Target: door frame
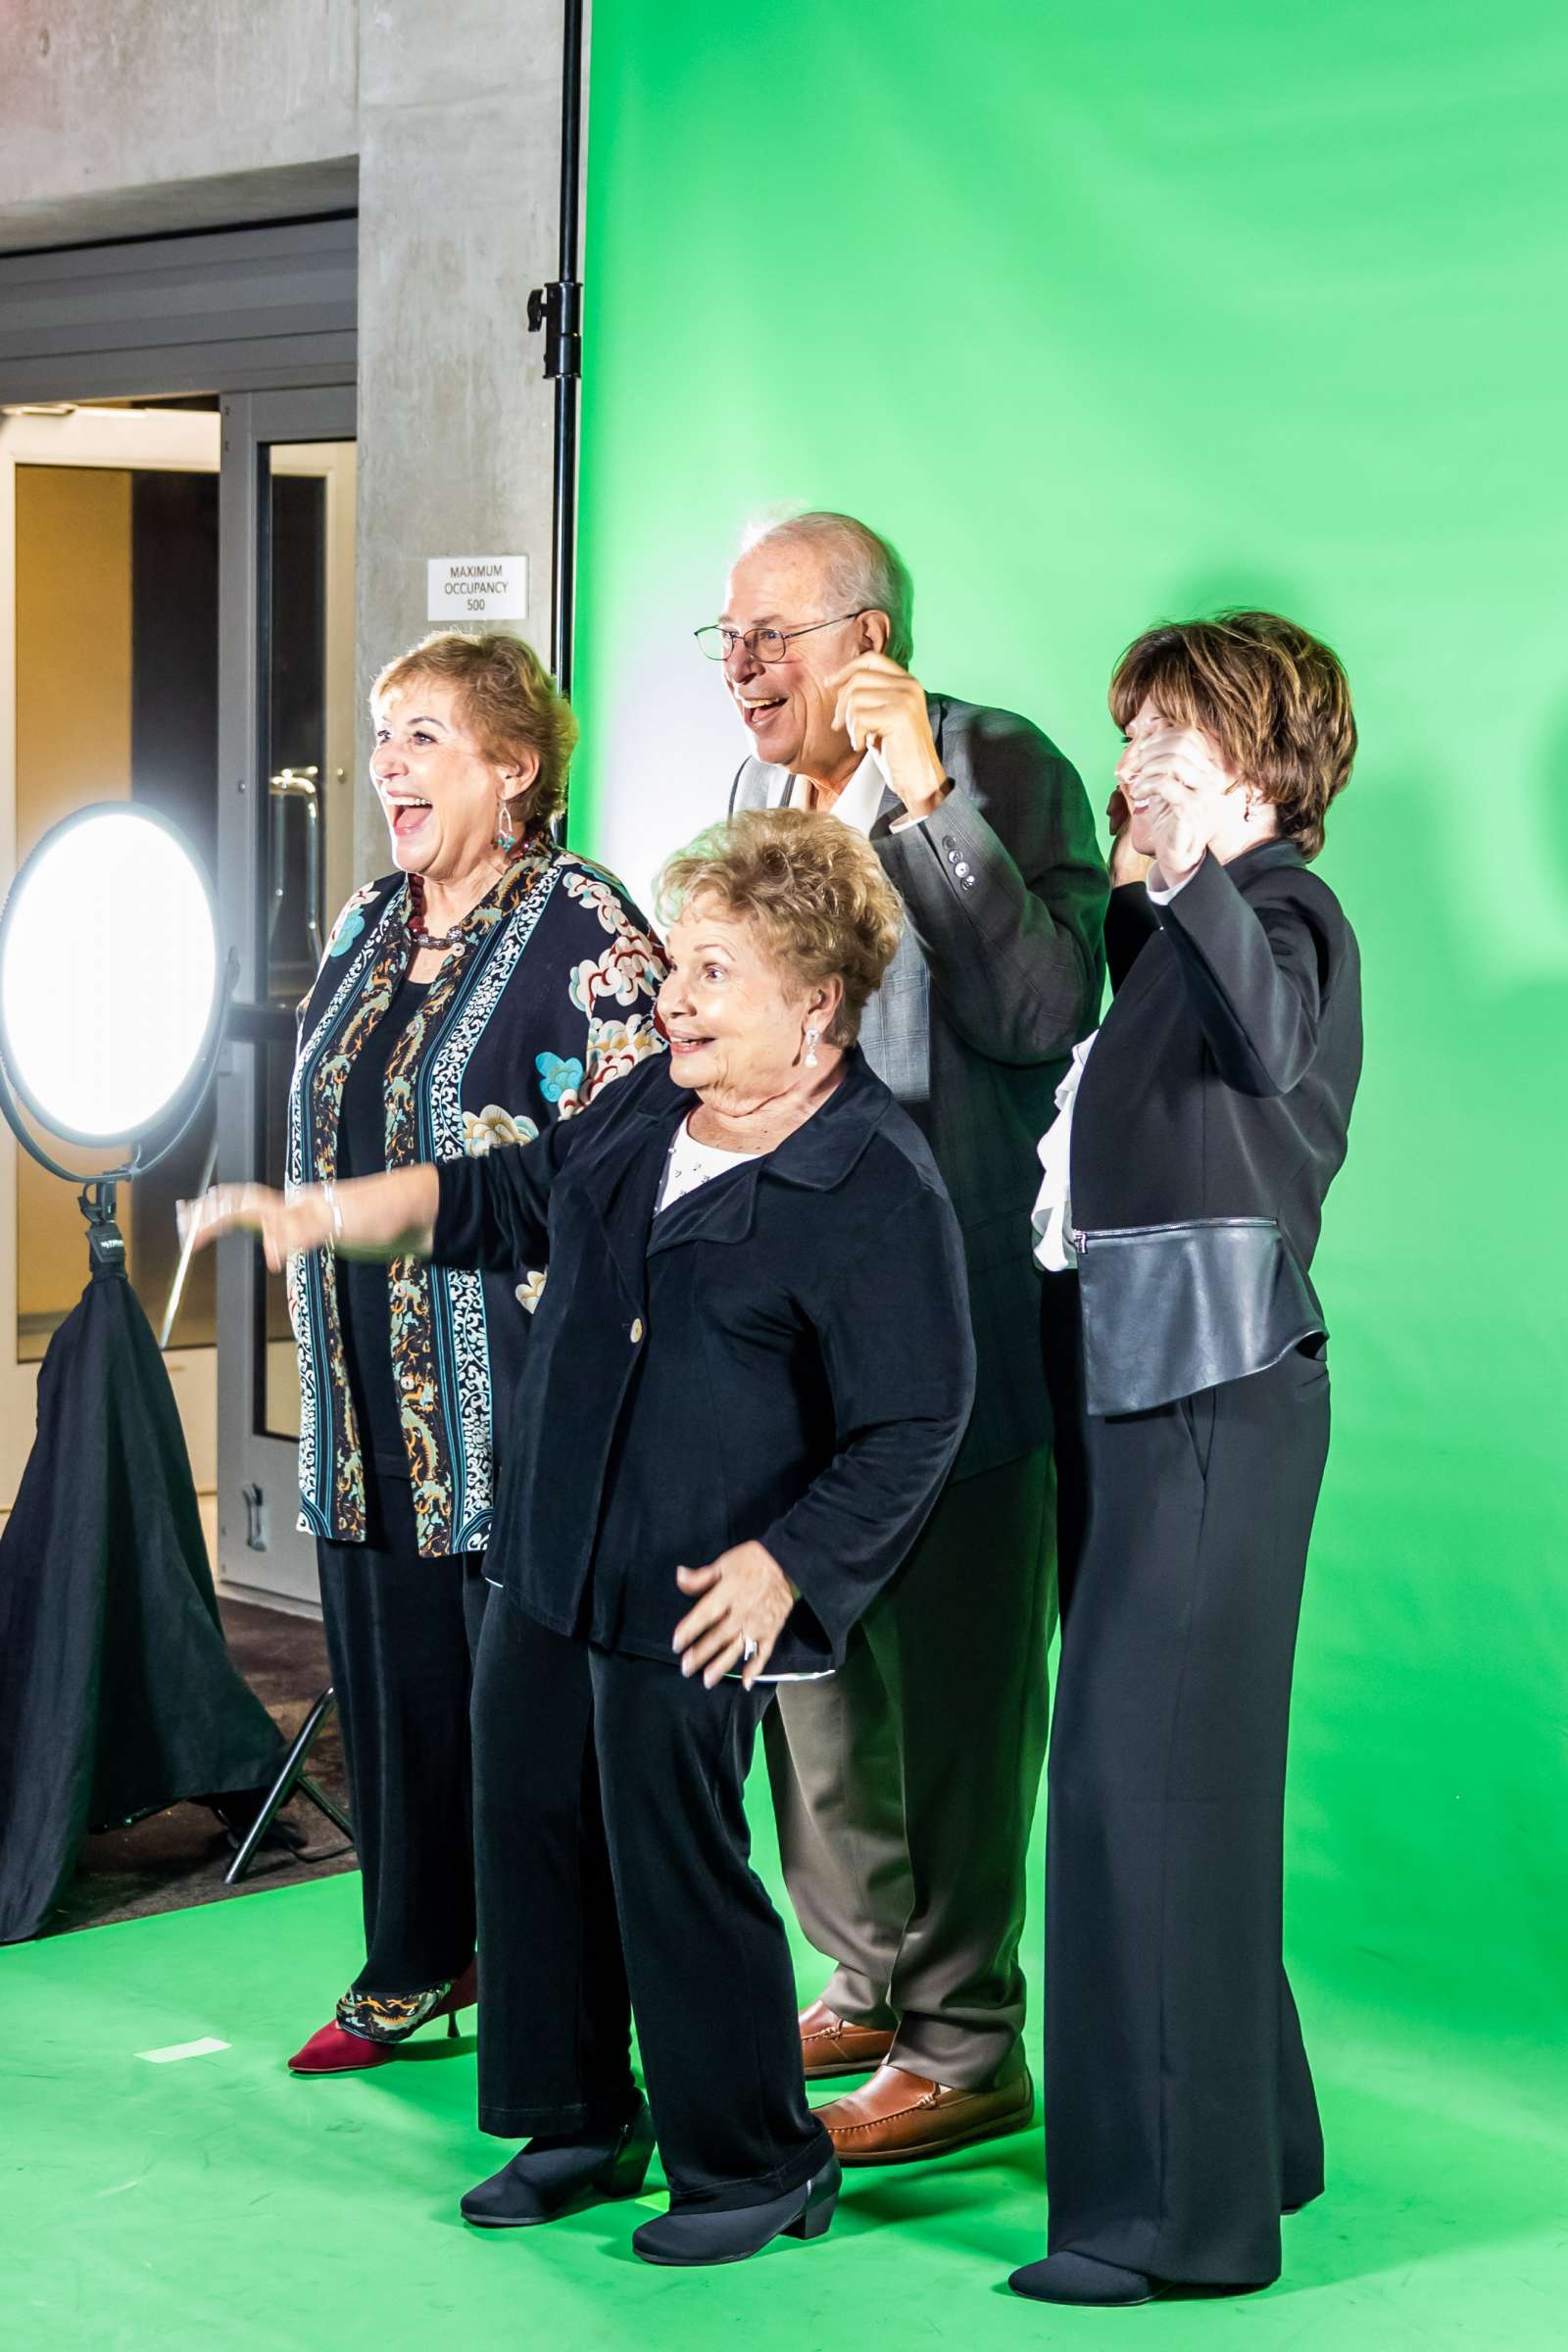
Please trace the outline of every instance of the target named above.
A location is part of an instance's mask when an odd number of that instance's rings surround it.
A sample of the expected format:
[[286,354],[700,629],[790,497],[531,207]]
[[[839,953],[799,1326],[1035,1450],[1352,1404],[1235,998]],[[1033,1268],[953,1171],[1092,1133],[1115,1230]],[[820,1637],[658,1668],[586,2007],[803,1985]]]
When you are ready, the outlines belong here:
[[[238,1001],[255,1005],[264,977],[258,952],[266,833],[257,801],[267,792],[267,515],[262,459],[278,445],[352,442],[356,437],[356,400],[353,385],[225,395],[223,399],[220,505],[219,896],[225,936],[239,951]],[[217,1278],[219,1342],[217,1426],[219,1574],[225,1591],[309,1614],[318,1609],[315,1541],[298,1530],[297,1451],[293,1441],[262,1433],[258,1376],[256,1257],[253,1248],[231,1240],[220,1246]],[[219,1173],[238,1176],[258,1167],[264,1140],[258,1129],[253,1062],[259,1047],[231,1035],[220,1060],[218,1080]],[[352,752],[346,790],[332,813],[352,828]],[[244,1498],[246,1488],[260,1491],[261,1525]],[[328,515],[328,563],[334,539]]]

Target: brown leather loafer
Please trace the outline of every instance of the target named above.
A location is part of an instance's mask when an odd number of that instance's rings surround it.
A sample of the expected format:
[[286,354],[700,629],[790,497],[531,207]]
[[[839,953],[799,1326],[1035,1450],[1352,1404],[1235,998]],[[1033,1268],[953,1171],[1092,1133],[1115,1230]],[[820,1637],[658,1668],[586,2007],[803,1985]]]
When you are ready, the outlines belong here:
[[902,2163],[932,2159],[1023,2129],[1033,2117],[1034,2089],[1028,2073],[1004,2088],[971,2090],[947,2086],[885,2063],[866,2085],[815,2108],[814,2117],[828,2132],[842,2166]]
[[874,2070],[883,2064],[894,2042],[893,2032],[866,2028],[841,2018],[820,1999],[799,2015],[804,2072],[808,2081]]

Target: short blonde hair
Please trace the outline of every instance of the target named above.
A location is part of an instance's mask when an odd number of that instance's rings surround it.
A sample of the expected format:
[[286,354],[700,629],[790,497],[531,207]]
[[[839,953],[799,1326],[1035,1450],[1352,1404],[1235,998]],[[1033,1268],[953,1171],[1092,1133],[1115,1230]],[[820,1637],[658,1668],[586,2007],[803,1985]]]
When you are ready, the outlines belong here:
[[532,647],[511,633],[443,631],[431,634],[384,666],[371,688],[370,704],[427,678],[457,689],[459,714],[486,759],[500,763],[532,752],[540,761],[535,782],[512,804],[526,828],[543,828],[565,806],[568,765],[579,735],[576,717]]
[[866,839],[828,813],[785,808],[745,811],[710,828],[666,862],[657,884],[660,917],[667,926],[698,896],[712,896],[729,914],[756,922],[772,956],[808,986],[838,977],[843,987],[843,1003],[826,1036],[830,1045],[854,1045],[865,1004],[877,990],[897,951],[903,922],[902,903]]

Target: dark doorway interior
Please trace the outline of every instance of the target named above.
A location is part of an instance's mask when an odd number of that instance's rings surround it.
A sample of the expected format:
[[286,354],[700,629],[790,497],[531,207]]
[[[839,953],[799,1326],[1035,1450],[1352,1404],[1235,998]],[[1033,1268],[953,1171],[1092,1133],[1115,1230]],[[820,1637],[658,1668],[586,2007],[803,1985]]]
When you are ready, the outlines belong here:
[[[131,797],[181,828],[211,878],[216,877],[218,838],[218,476],[211,473],[143,469],[133,474],[131,514]],[[131,1188],[132,1247],[138,1292],[157,1328],[178,1259],[173,1203],[199,1190],[214,1132],[215,1106],[210,1102],[170,1158]],[[170,1341],[175,1347],[213,1345],[216,1321],[215,1259],[207,1252],[191,1264]]]

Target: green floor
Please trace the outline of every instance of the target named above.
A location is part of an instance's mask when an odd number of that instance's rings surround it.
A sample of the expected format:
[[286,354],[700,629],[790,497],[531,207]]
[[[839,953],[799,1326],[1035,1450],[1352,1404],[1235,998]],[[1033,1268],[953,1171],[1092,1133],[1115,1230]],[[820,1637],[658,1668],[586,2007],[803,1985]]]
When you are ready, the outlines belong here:
[[[1042,2249],[1041,2147],[1037,2131],[940,2166],[854,2175],[829,2238],[809,2246],[782,2240],[753,2264],[695,2275],[649,2270],[628,2252],[638,2207],[603,2209],[538,2232],[476,2236],[456,2220],[457,2195],[497,2161],[472,2125],[473,2042],[421,2038],[400,2062],[362,2079],[297,2083],[281,2065],[352,1966],[360,1882],[350,1876],[0,1952],[0,2342],[11,2352],[57,2346],[183,2347],[542,2347],[544,2352],[625,2344],[789,2346],[796,2352],[926,2344],[969,2351],[1041,2342],[1391,2351],[1409,2344],[1527,2348],[1568,2339],[1568,2081],[1544,2077],[1540,2054],[1499,2049],[1481,2073],[1431,2044],[1379,2042],[1365,2015],[1301,1987],[1331,2145],[1332,2193],[1287,2226],[1287,2276],[1266,2296],[1168,2303],[1125,2314],[1053,2314],[1004,2292],[1006,2269]],[[209,2036],[230,2046],[174,2063],[151,2064],[137,2053]],[[693,1999],[701,2004],[701,1955],[693,1953]]]

